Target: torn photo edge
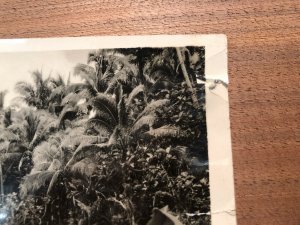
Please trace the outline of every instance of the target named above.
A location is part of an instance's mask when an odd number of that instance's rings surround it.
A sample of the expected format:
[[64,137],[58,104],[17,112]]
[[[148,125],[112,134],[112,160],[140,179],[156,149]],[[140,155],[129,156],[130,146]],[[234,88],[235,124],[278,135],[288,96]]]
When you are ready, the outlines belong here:
[[206,110],[207,130],[209,165],[210,188],[211,208],[211,221],[212,225],[236,225],[235,202],[231,143],[230,124],[229,115],[228,88],[227,49],[227,39],[225,35],[216,35],[162,35],[140,36],[116,36],[82,37],[44,38],[20,39],[0,39],[0,52],[22,52],[70,50],[116,48],[151,47],[168,47],[201,46],[205,47],[205,73],[206,81],[198,81],[205,82],[206,96]]

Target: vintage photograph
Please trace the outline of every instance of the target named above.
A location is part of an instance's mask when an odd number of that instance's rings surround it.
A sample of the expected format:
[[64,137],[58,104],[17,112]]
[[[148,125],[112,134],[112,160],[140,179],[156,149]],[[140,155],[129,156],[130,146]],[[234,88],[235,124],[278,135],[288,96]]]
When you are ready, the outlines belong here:
[[206,113],[206,67],[205,46],[196,46],[188,45],[179,47],[156,47],[106,48],[42,51],[0,52],[0,215],[0,224],[13,225],[97,225],[211,225],[211,198],[209,158]]

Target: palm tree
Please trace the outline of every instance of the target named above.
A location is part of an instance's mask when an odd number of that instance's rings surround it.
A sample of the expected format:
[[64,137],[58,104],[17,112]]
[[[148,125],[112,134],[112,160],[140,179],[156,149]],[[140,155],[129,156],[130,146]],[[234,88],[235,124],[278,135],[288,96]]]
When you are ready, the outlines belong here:
[[[88,122],[88,127],[101,133],[107,133],[112,134],[119,122],[119,118],[118,111],[127,111],[128,114],[133,117],[131,134],[137,133],[136,131],[144,127],[149,122],[151,130],[147,132],[148,135],[167,134],[170,132],[174,135],[178,133],[178,129],[172,126],[167,125],[158,129],[153,129],[152,125],[157,119],[153,112],[160,107],[162,107],[169,101],[163,98],[159,101],[149,98],[149,96],[168,88],[169,90],[180,77],[177,71],[177,63],[175,59],[176,53],[174,49],[170,49],[167,48],[163,50],[158,50],[153,56],[153,53],[147,55],[147,61],[140,62],[139,66],[142,65],[143,67],[142,71],[145,84],[135,84],[129,93],[119,96],[119,94],[114,93],[115,99],[111,96],[103,94],[99,94],[94,98],[92,99],[90,103],[93,109],[94,116]],[[131,61],[137,61],[133,55],[137,55],[141,52],[149,50],[147,49],[139,49],[135,51],[118,49],[117,51],[123,52],[129,51],[131,54]],[[126,103],[126,107],[122,110],[116,109],[123,104],[119,100],[122,99]],[[92,59],[98,62],[99,60],[95,55],[92,55]],[[122,86],[122,91],[125,86],[119,83],[118,87]],[[134,105],[135,107],[132,106],[133,100],[137,101]],[[143,110],[145,104],[150,104]],[[118,90],[117,85],[114,90]],[[143,98],[139,98],[142,94]]]
[[66,94],[62,100],[61,104],[63,108],[60,114],[59,123],[61,127],[65,127],[63,122],[67,119],[72,120],[82,113],[85,114],[89,111],[87,104],[91,98],[101,93],[113,94],[118,84],[123,84],[130,92],[136,83],[137,71],[137,66],[130,62],[130,57],[111,50],[98,50],[89,54],[88,59],[88,64],[77,64],[74,69],[74,76],[80,76],[84,82],[84,84],[70,84],[68,90],[72,90],[76,87],[75,93],[70,91]]
[[[3,201],[4,190],[3,187],[3,179],[2,164],[1,159],[0,162],[0,191],[1,197],[0,202],[2,205]],[[1,91],[0,94],[0,110],[2,110],[4,105],[4,98],[7,92],[5,91]],[[5,123],[5,115],[7,114],[4,114],[4,125]]]
[[[107,143],[91,143],[79,145],[71,158],[67,164],[67,167],[75,164],[81,162],[81,169],[86,160],[98,152],[106,152],[108,149],[117,148],[123,149],[124,153],[125,154],[129,145],[135,144],[146,136],[148,141],[153,138],[178,137],[185,135],[180,128],[174,125],[164,123],[161,118],[157,115],[157,111],[167,107],[166,111],[171,110],[174,106],[170,104],[170,100],[166,98],[160,99],[153,99],[147,102],[146,94],[144,85],[139,85],[134,88],[131,93],[127,94],[123,93],[122,85],[119,84],[115,91],[114,95],[110,95],[105,93],[100,93],[95,97],[91,99],[89,103],[92,108],[89,119],[87,122],[87,129],[93,130],[97,135],[109,137]],[[137,108],[136,112],[133,111]]]
[[130,62],[130,56],[126,56],[122,54],[115,51],[109,50],[100,50],[89,53],[88,60],[87,59],[88,64],[77,64],[74,69],[74,75],[79,76],[83,79],[84,83],[88,85],[90,93],[95,94],[103,92],[109,93],[113,92],[114,88],[119,81],[120,83],[133,85],[137,75],[138,70],[136,65]]
[[0,91],[0,110],[2,110],[4,106],[4,100],[6,93],[7,95],[7,90],[3,91]]
[[179,61],[183,74],[184,78],[189,89],[192,95],[193,102],[195,106],[196,109],[200,108],[198,99],[195,91],[192,84],[186,68],[185,64],[181,51],[181,49],[177,47],[176,50],[178,57]]
[[36,107],[38,109],[47,109],[48,107],[48,100],[51,93],[51,89],[49,86],[49,78],[45,79],[43,77],[42,71],[37,70],[32,72],[33,84],[28,83],[23,81],[22,82],[18,82],[15,87],[16,91],[21,95],[17,98],[20,99],[27,104],[27,105]]
[[17,112],[14,112],[14,116],[11,121],[13,121],[11,125],[6,128],[15,134],[24,146],[30,150],[31,150],[37,145],[52,132],[54,132],[57,126],[56,117],[47,112],[48,111],[42,110],[37,111],[34,109],[29,108],[25,108]]
[[67,86],[71,85],[70,84],[70,74],[67,83],[66,83],[63,78],[59,73],[56,79],[51,77],[49,79],[49,86],[51,90],[51,93],[48,100],[49,107],[48,108],[51,113],[59,114],[60,113],[62,109],[61,102],[64,97],[65,97],[66,93]]
[[[137,94],[140,92],[134,89],[130,95],[129,101],[127,98],[127,107],[125,101],[125,96],[122,91],[122,84],[119,87],[119,97],[115,97],[105,94],[99,94],[90,101],[92,108],[93,115],[91,116],[87,122],[87,129],[92,129],[100,136],[107,136],[107,142],[99,144],[97,143],[92,144],[92,143],[80,145],[74,153],[73,156],[67,165],[71,165],[77,161],[95,152],[107,151],[107,149],[116,146],[123,149],[125,155],[128,146],[134,144],[143,137],[147,136],[149,141],[151,138],[176,137],[180,135],[180,131],[179,127],[167,124],[162,124],[162,122],[155,112],[164,107],[168,107],[170,104],[170,100],[164,99],[153,101],[146,106],[139,114],[134,117],[127,115],[130,107],[130,101],[135,98],[134,93]],[[142,86],[136,86],[140,88]]]
[[[29,172],[31,168],[31,154],[34,148],[40,144],[44,140],[46,140],[51,133],[55,132],[57,125],[55,118],[50,114],[45,111],[37,111],[30,109],[24,109],[17,112],[13,111],[10,119],[12,123],[1,131],[1,140],[3,144],[1,158],[2,165],[4,166],[3,169],[6,175],[3,179],[5,183],[12,183],[8,185],[16,189],[20,181],[22,176]],[[10,178],[11,180],[7,182],[6,178]]]
[[81,117],[87,115],[89,111],[89,107],[88,103],[89,99],[93,97],[87,89],[84,89],[77,92],[71,92],[65,96],[62,100],[60,106],[61,104],[62,109],[59,115],[59,121],[58,123],[60,128],[66,128],[65,125],[65,120],[73,120]]
[[[32,152],[32,158],[33,166],[29,174],[25,176],[21,185],[21,195],[24,199],[28,194],[37,192],[43,187],[47,187],[47,192],[43,194],[50,194],[53,187],[54,187],[59,175],[64,172],[64,167],[74,152],[77,146],[97,143],[101,142],[101,138],[96,136],[86,135],[81,125],[83,122],[79,120],[80,123],[76,126],[73,122],[74,127],[71,129],[61,130],[55,133],[53,133],[45,140],[35,147]],[[84,174],[90,176],[96,164],[87,158],[75,164],[71,171],[71,172]]]
[[53,179],[52,183],[54,183],[59,173],[63,162],[64,156],[61,148],[59,148],[59,143],[60,139],[57,137],[52,137],[46,142],[41,143],[40,145],[36,147],[33,151],[32,157],[33,165],[31,172],[23,178],[23,181],[20,186],[20,193],[22,198],[26,197],[28,194],[36,192],[38,190],[48,182],[51,182],[47,192],[49,193],[52,187],[51,180]]

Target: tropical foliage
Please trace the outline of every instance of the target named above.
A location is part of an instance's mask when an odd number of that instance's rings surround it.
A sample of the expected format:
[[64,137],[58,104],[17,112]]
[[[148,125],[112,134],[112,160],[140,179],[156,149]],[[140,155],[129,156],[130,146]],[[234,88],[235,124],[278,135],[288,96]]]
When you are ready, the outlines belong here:
[[61,76],[44,78],[41,71],[34,71],[32,75],[33,83],[20,82],[16,84],[16,90],[20,94],[19,98],[25,105],[21,109],[3,108],[4,93],[1,97],[0,159],[1,167],[0,174],[2,211],[7,212],[6,224],[71,224],[88,225],[92,224],[121,225],[197,224],[206,225],[210,224],[210,208],[205,111],[205,90],[203,84],[198,84],[196,80],[204,80],[204,49],[196,47],[156,49],[149,48],[98,50],[90,53],[86,64],[78,64],[74,66],[73,75],[81,78],[82,83],[70,83],[70,75],[67,81]]

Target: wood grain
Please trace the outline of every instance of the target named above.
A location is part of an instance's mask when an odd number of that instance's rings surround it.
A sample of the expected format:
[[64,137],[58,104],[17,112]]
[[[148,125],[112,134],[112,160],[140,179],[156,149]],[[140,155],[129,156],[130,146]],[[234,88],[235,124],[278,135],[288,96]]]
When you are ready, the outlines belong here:
[[159,0],[155,1],[121,0],[64,0],[0,0],[0,38],[15,38],[100,35],[182,34],[192,34],[223,33],[228,36],[229,48],[230,102],[237,212],[238,225],[266,225],[271,224],[300,225],[300,80],[300,4],[298,0],[264,1],[259,0],[245,1],[233,0],[229,1],[219,0]]

